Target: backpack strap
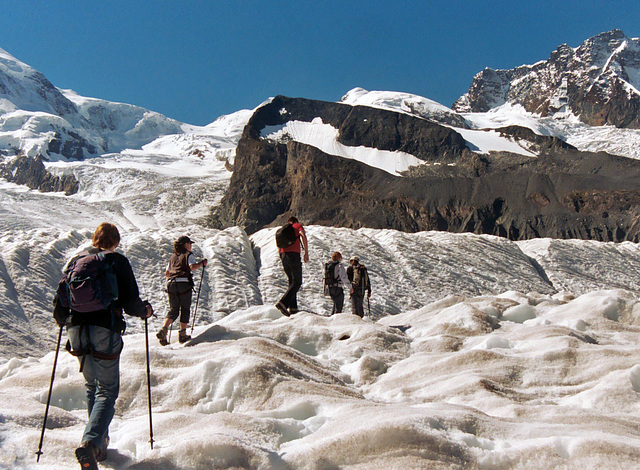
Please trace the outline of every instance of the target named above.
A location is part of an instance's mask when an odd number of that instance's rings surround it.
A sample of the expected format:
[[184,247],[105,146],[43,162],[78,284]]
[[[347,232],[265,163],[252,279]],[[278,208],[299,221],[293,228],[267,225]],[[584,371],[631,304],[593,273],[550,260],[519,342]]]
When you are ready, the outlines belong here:
[[[120,353],[106,353],[93,350],[89,343],[86,347],[79,350],[73,350],[70,342],[68,339],[65,348],[72,356],[81,357],[79,372],[83,372],[84,365],[86,357],[89,355],[96,359],[111,360],[119,358]],[[84,330],[88,334],[88,325],[81,323],[79,335],[81,337]],[[114,333],[112,329],[110,337],[110,342],[109,351],[113,351],[113,337]]]
[[[108,360],[117,359],[120,355],[120,353],[106,353],[92,350],[90,347],[85,348],[77,351],[72,349],[69,341],[67,341],[65,348],[72,356],[79,357],[90,355],[95,358],[100,359]],[[80,372],[82,372],[82,368],[81,366]]]

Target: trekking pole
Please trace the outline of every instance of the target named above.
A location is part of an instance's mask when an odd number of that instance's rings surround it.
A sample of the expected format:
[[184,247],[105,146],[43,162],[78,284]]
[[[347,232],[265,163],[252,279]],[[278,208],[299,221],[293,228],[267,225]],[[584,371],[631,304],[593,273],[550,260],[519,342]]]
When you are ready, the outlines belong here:
[[371,312],[370,301],[370,297],[367,297],[368,309],[369,317],[371,320]]
[[154,441],[153,436],[152,411],[151,391],[150,376],[150,363],[149,352],[148,329],[148,321],[145,317],[145,333],[146,355],[147,381],[148,397],[149,419],[150,441],[149,439],[151,450],[153,450],[153,445]]
[[204,265],[203,264],[202,271],[201,279],[200,281],[198,290],[197,295],[193,318],[191,330],[190,334],[192,335],[195,324],[196,317],[199,298],[202,285],[202,283],[206,266]]
[[63,326],[60,326],[53,366],[51,377],[50,384],[46,406],[45,411],[43,425],[39,445],[37,453],[36,451],[37,458],[37,462],[39,462],[40,456],[43,454],[42,449],[43,441],[46,425],[52,392],[52,390],[55,374],[56,367],[63,329]]

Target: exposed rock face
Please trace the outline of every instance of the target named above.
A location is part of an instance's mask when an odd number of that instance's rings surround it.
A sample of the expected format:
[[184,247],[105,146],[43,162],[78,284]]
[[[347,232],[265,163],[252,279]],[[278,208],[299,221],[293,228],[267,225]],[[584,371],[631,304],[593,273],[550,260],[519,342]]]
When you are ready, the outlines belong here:
[[69,159],[76,160],[83,160],[85,156],[85,150],[91,154],[97,153],[97,147],[93,145],[83,138],[76,132],[65,129],[61,129],[53,135],[46,148],[47,151],[52,153],[59,154]]
[[[371,108],[276,96],[272,102],[258,109],[245,128],[236,153],[234,172],[228,192],[211,218],[216,226],[240,225],[252,233],[266,226],[280,224],[292,213],[305,223],[349,227],[391,228],[409,232],[429,230],[465,231],[503,236],[516,240],[536,237],[577,238],[619,241],[640,239],[640,162],[610,155],[580,152],[558,139],[535,135],[530,130],[513,126],[499,130],[502,134],[529,140],[539,153],[538,159],[506,153],[478,154],[467,149],[464,139],[452,129],[415,117]],[[267,126],[282,125],[290,119],[309,122],[318,117],[339,130],[338,140],[345,145],[407,151],[422,160],[441,164],[415,166],[402,178],[356,161],[326,154],[317,148],[296,141],[276,142],[265,139],[260,132]]]
[[71,175],[66,175],[62,177],[55,176],[46,170],[41,156],[29,157],[21,155],[10,162],[5,164],[0,165],[0,176],[10,182],[27,186],[32,189],[37,189],[43,192],[59,192],[64,191],[66,195],[75,194],[78,190],[79,184],[75,177]]
[[[302,177],[291,168],[293,154],[297,154],[301,148],[324,155],[316,149],[294,142],[283,144],[262,139],[260,133],[265,127],[282,125],[291,120],[310,122],[317,117],[339,130],[339,141],[345,145],[356,146],[360,145],[393,151],[398,150],[418,155],[424,160],[453,161],[470,153],[463,138],[452,130],[424,120],[380,109],[303,99],[296,99],[278,96],[271,103],[256,110],[243,132],[237,148],[233,174],[228,192],[214,216],[217,226],[241,225],[250,233],[272,223],[274,219],[291,208],[293,185]],[[347,188],[338,189],[342,169],[335,159],[326,161],[334,176],[324,175],[320,165],[304,177],[344,193]]]
[[455,102],[452,109],[461,112],[483,112],[506,103],[519,104],[529,111],[544,116],[571,111],[584,122],[591,125],[613,125],[619,127],[640,128],[640,39],[629,39],[621,30],[613,30],[591,38],[575,49],[564,44],[551,54],[548,60],[507,70],[495,70],[487,68],[475,76],[469,91]]

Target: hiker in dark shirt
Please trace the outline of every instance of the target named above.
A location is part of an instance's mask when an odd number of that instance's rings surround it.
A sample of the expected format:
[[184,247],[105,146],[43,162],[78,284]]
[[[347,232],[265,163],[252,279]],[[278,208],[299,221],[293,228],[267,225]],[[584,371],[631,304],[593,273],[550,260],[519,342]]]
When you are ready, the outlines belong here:
[[194,285],[192,271],[207,266],[206,258],[198,262],[191,251],[193,242],[188,236],[181,236],[174,244],[174,253],[171,257],[165,272],[167,280],[167,289],[170,307],[162,327],[156,335],[159,340],[160,344],[164,346],[168,344],[167,333],[173,322],[180,316],[179,343],[184,343],[192,338],[185,332],[189,324],[190,310],[192,299],[192,290]]
[[297,293],[302,285],[302,272],[301,249],[304,249],[304,263],[309,262],[309,254],[307,237],[304,229],[296,217],[290,217],[287,223],[293,226],[296,239],[294,243],[285,248],[279,248],[280,257],[282,262],[283,268],[288,279],[288,289],[276,305],[276,307],[284,316],[289,316],[298,312]]
[[150,303],[140,300],[138,287],[130,264],[126,257],[114,251],[121,241],[117,226],[104,222],[96,230],[92,238],[93,248],[88,250],[73,258],[64,269],[65,275],[74,270],[75,264],[90,256],[100,254],[102,262],[114,274],[117,281],[117,298],[104,309],[88,311],[75,300],[71,302],[71,307],[65,307],[59,292],[54,299],[54,318],[59,326],[66,325],[69,341],[68,348],[72,354],[78,356],[81,362],[81,371],[84,376],[87,395],[88,419],[80,446],[76,450],[76,456],[82,467],[89,469],[97,469],[97,461],[104,460],[109,442],[109,426],[114,414],[114,406],[119,393],[119,360],[123,345],[121,336],[125,326],[122,312],[141,318],[148,318],[154,313]]
[[367,270],[365,266],[359,263],[359,258],[356,256],[352,256],[350,260],[350,265],[347,269],[347,274],[352,286],[351,298],[352,308],[352,313],[361,317],[362,319],[364,316],[364,298],[366,292],[367,299],[369,299],[371,295],[371,286]]

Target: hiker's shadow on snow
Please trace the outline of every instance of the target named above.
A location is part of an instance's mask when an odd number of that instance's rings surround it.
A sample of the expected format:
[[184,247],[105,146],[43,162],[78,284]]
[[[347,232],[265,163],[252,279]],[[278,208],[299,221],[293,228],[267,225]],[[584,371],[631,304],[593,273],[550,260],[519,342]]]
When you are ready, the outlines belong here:
[[[189,467],[181,466],[177,466],[172,462],[170,457],[166,458],[161,458],[147,461],[139,462],[126,466],[127,470],[182,470]],[[259,447],[258,449],[265,453],[268,461],[269,469],[276,470],[292,470],[294,469],[275,452]],[[247,458],[238,462],[237,465],[229,465],[221,466],[215,465],[215,455],[212,455],[210,459],[204,458],[202,462],[195,468],[222,468],[245,469],[255,468]],[[131,460],[120,454],[127,462],[114,462],[114,469],[126,468],[123,466],[119,466],[131,462]],[[340,468],[334,465],[330,467],[316,467],[325,470],[336,470]]]
[[185,343],[185,347],[189,347],[204,343],[209,343],[227,340],[235,340],[248,336],[238,331],[231,330],[219,325],[213,325],[203,332]]
[[[140,470],[156,470],[160,469],[165,470],[182,470],[186,467],[181,466],[177,466],[173,463],[172,463],[170,457],[165,459],[157,459],[135,463],[126,467],[127,469]],[[125,468],[117,465],[113,465],[115,469]]]
[[176,470],[180,470],[185,467],[179,467],[172,463],[170,459],[163,459],[163,458],[134,463],[135,460],[125,454],[120,453],[117,449],[109,448],[108,451],[108,458],[99,468],[128,469],[143,470],[150,469]]

